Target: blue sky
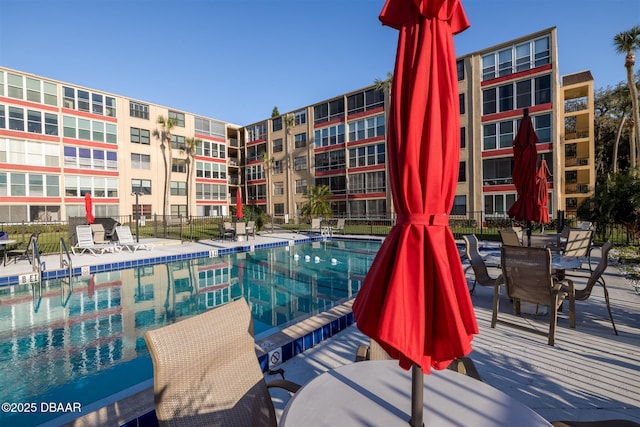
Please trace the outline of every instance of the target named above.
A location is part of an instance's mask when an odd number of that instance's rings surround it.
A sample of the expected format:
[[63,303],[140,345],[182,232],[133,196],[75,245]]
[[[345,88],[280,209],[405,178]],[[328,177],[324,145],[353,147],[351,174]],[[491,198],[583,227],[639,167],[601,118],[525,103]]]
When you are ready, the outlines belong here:
[[[369,85],[393,70],[397,32],[381,25],[378,18],[385,0],[4,0],[0,0],[0,64],[7,67],[243,125],[270,117],[274,105],[283,113]],[[554,26],[558,32],[560,74],[591,69],[597,88],[612,86],[625,79],[624,55],[614,53],[613,35],[640,24],[640,0],[461,0],[472,26],[454,39],[458,56]]]

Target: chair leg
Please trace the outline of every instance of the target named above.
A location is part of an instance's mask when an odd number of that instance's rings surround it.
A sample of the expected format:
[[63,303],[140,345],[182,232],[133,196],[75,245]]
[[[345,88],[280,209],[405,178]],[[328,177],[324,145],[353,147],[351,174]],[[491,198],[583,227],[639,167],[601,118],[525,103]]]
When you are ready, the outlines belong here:
[[500,289],[500,285],[496,285],[495,287],[494,285],[494,292],[493,311],[491,323],[491,328],[495,328],[497,322],[497,318],[499,306]]
[[608,291],[603,280],[602,284],[604,291],[605,299],[608,311],[612,325],[615,335],[618,335],[618,333],[614,322],[610,305],[610,303]]
[[556,330],[557,321],[558,303],[556,298],[555,301],[552,301],[550,307],[551,311],[549,321],[550,322],[548,340],[548,345],[554,346]]

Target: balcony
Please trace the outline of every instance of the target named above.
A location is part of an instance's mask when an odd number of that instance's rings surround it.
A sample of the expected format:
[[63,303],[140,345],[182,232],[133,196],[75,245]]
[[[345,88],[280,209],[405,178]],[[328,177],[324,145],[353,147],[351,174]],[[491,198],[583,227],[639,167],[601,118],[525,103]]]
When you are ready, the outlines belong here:
[[582,166],[588,166],[589,164],[589,158],[580,158],[576,156],[569,156],[565,158],[565,167]]
[[566,141],[575,139],[588,138],[589,136],[589,131],[587,130],[577,130],[579,131],[573,130],[565,129],[565,139]]
[[229,138],[229,143],[227,144],[231,147],[239,147],[239,143],[237,138]]
[[565,187],[565,193],[568,194],[586,194],[591,192],[589,184],[568,183]]
[[564,111],[565,113],[581,111],[587,109],[587,96],[584,97],[567,100],[564,103]]

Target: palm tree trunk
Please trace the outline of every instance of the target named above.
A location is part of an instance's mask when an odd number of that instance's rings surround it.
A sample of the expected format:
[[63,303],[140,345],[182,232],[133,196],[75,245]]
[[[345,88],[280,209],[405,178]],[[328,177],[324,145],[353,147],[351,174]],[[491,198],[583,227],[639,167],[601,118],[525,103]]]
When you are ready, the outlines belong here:
[[640,113],[638,103],[638,93],[635,81],[634,75],[635,55],[631,50],[626,57],[625,66],[627,70],[627,81],[631,96],[632,110],[634,125],[634,132],[631,134],[636,138],[630,138],[630,146],[631,150],[630,155],[631,167],[635,169],[640,159],[638,159],[638,149],[637,151],[638,143],[637,138],[640,137]]
[[164,140],[161,144],[162,151],[164,164],[164,180],[163,203],[163,208],[162,212],[163,216],[163,223],[166,227],[167,221],[166,216],[167,212],[168,200],[167,201],[168,193],[168,173],[166,147]]
[[627,117],[623,114],[621,118],[621,120],[619,126],[615,143],[612,158],[613,156],[612,163],[612,171],[614,174],[617,173],[617,159],[618,155],[619,143],[626,118]]

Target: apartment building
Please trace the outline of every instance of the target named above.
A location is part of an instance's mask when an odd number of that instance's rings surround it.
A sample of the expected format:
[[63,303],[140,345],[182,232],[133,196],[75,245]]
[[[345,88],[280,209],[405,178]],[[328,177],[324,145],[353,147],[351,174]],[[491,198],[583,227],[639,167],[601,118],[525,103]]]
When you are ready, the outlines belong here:
[[[338,216],[375,218],[394,215],[386,166],[386,133],[389,87],[372,85],[248,125],[239,126],[190,113],[0,67],[0,221],[55,220],[84,215],[84,193],[92,193],[96,216],[136,214],[135,193],[139,196],[140,215],[163,214],[164,158],[156,133],[162,131],[157,122],[158,116],[172,118],[177,122],[171,133],[170,215],[227,216],[232,212],[238,188],[244,204],[260,207],[280,222],[297,221],[309,187],[325,185],[331,189],[334,214]],[[539,141],[537,147],[539,160],[545,158],[551,172],[548,207],[552,217],[557,210],[573,211],[583,199],[592,194],[595,182],[593,122],[593,79],[588,71],[559,78],[556,28],[550,28],[459,57],[457,61],[461,118],[459,179],[452,214],[484,219],[504,217],[518,195],[512,181],[513,159],[512,145],[525,107],[532,118]],[[192,158],[187,156],[186,144],[189,138],[200,139]]]
[[[0,222],[65,220],[70,217],[85,215],[83,196],[88,192],[93,196],[95,216],[113,216],[135,214],[138,205],[140,215],[162,214],[164,205],[164,158],[158,136],[163,131],[157,121],[160,116],[173,119],[176,123],[171,131],[170,152],[165,158],[171,164],[169,207],[168,215],[228,215],[229,200],[228,146],[237,147],[239,126],[162,106],[5,68],[0,68]],[[189,138],[200,139],[193,155],[188,157],[185,145]],[[188,171],[193,178],[187,181]]]

